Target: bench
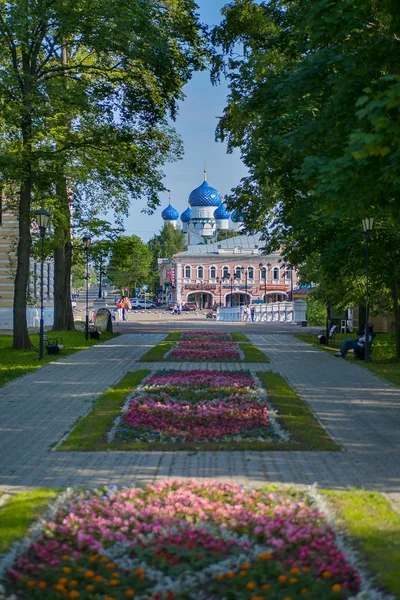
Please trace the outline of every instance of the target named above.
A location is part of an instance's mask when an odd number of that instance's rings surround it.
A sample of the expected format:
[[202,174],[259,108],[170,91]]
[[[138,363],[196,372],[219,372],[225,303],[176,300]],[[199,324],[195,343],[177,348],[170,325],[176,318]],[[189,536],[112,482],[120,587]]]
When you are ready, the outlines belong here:
[[[349,351],[353,353],[353,358],[356,360],[365,360],[365,346],[363,346],[358,349],[352,350]],[[369,359],[371,362],[372,351],[372,347],[374,339],[377,335],[373,333],[371,333],[371,340],[369,343],[369,352],[368,357],[369,355]]]
[[[329,328],[328,341],[328,346],[329,344],[333,346],[337,325],[332,325],[330,329]],[[321,330],[319,334],[318,333],[318,338],[320,342],[320,344],[326,344],[326,330]]]
[[48,337],[46,333],[43,336],[43,342],[44,346],[46,349],[47,355],[57,355],[61,353],[64,346],[63,342],[63,338],[58,337],[52,338]]

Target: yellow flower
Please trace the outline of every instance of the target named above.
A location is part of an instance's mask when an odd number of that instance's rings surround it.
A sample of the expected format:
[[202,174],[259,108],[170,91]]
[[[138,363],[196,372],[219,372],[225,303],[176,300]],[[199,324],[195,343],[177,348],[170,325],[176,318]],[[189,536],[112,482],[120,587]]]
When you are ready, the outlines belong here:
[[140,576],[145,574],[145,573],[144,569],[140,568],[137,568],[135,572],[137,576],[138,575]]
[[290,570],[290,574],[294,575],[298,575],[300,571],[299,572],[299,568],[295,567],[294,567]]
[[98,583],[102,583],[104,580],[103,576],[99,575],[95,576],[94,580]]
[[88,570],[84,573],[85,577],[89,578],[94,577],[95,573],[94,571]]
[[269,590],[271,586],[269,585],[271,584],[264,584],[262,587],[262,589],[267,590]]
[[70,591],[69,596],[72,600],[73,599],[79,598],[80,594],[80,592],[76,590],[72,590],[73,591]]
[[272,553],[267,551],[268,552],[261,553],[263,554],[258,555],[258,559],[263,560],[268,560],[272,558]]
[[235,573],[231,571],[229,572],[228,572],[224,575],[228,578],[233,578],[235,577]]
[[218,574],[216,577],[217,580],[219,581],[223,580],[224,576],[222,574]]
[[111,575],[111,577],[116,578],[117,578],[121,575],[117,572],[113,572]]
[[135,590],[133,589],[129,589],[125,591],[125,595],[128,597],[133,597],[135,594]]
[[322,577],[326,578],[330,578],[331,576],[331,572],[328,570],[327,570],[322,573]]
[[303,594],[309,593],[308,592],[308,588],[304,587],[305,588],[302,588],[300,593]]
[[288,578],[287,577],[286,575],[282,574],[280,576],[279,574],[278,581],[281,582],[286,582]]
[[107,557],[104,557],[104,556],[100,558],[100,562],[108,562],[108,561]]
[[243,563],[241,567],[241,569],[250,569],[251,565],[250,563],[246,562],[247,563]]
[[253,582],[249,582],[246,584],[246,588],[249,590],[253,590],[257,587],[255,583]]
[[63,556],[62,554],[62,559],[64,560],[68,560],[70,559],[70,555],[66,554],[64,554]]
[[311,569],[308,567],[303,567],[303,573],[310,573]]
[[78,581],[76,580],[72,580],[69,582],[69,586],[72,587],[76,587],[78,585]]
[[37,583],[35,580],[29,580],[26,584],[27,587],[35,587]]
[[293,577],[289,579],[289,583],[296,583],[298,582],[298,578],[294,577]]
[[91,584],[89,584],[86,586],[86,590],[89,591],[93,591],[95,590],[95,586]]
[[63,566],[62,571],[67,574],[71,573],[72,569],[69,567],[64,567]]
[[264,596],[262,596],[256,595],[258,596],[253,596],[249,599],[252,600],[264,600]]
[[61,584],[57,584],[52,587],[57,591],[58,591],[63,594],[67,593],[67,592],[66,588],[62,585]]
[[109,580],[109,585],[114,586],[115,586],[119,585],[120,581],[117,579],[113,579]]
[[115,564],[112,562],[110,562],[106,564],[106,568],[112,569],[115,568]]
[[241,577],[245,577],[247,575],[247,571],[243,570],[241,571],[237,574]]
[[331,589],[332,589],[333,592],[339,592],[343,589],[342,588],[341,584],[337,583],[333,585]]
[[60,578],[58,581],[59,584],[64,585],[68,582],[68,579],[66,578]]

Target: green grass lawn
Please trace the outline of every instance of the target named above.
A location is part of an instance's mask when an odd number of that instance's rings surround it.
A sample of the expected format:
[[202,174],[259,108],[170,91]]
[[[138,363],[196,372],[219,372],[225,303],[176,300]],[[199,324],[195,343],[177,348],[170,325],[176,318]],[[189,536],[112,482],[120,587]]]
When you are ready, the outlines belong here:
[[[371,358],[372,362],[366,363],[363,361],[355,360],[352,352],[347,355],[346,360],[353,362],[358,365],[367,369],[397,386],[400,387],[400,360],[396,356],[395,339],[393,334],[377,334],[372,345],[372,353]],[[320,345],[316,335],[304,334],[298,334],[297,337],[302,340],[322,350],[332,353],[338,352],[341,344],[344,339],[351,337],[357,338],[357,334],[336,334],[334,342],[332,346]]]
[[279,413],[278,420],[282,427],[290,433],[292,439],[287,442],[274,441],[270,442],[247,441],[233,442],[214,442],[150,443],[132,441],[107,443],[107,432],[111,429],[114,419],[119,414],[127,396],[151,371],[142,370],[129,373],[119,382],[101,396],[87,415],[81,419],[65,441],[57,447],[57,451],[156,451],[160,450],[185,451],[244,450],[335,451],[340,450],[340,446],[334,442],[320,425],[307,405],[289,385],[281,375],[271,372],[257,374],[268,393],[268,400]]
[[400,578],[399,574],[400,556],[400,514],[393,510],[387,500],[377,492],[353,489],[346,491],[339,491],[325,490],[321,493],[326,495],[329,503],[336,515],[339,527],[349,540],[353,548],[357,550],[367,566],[369,572],[376,575],[377,584],[400,599]]
[[66,331],[64,332],[46,332],[49,337],[62,337],[64,346],[61,354],[57,356],[47,356],[46,352],[43,360],[39,362],[38,358],[39,338],[37,333],[30,335],[31,340],[36,349],[27,351],[12,350],[12,335],[0,335],[0,387],[10,381],[37,369],[48,363],[81,350],[111,339],[115,334],[101,333],[101,340],[85,340],[83,331]]
[[43,489],[31,490],[33,491],[24,492],[11,496],[0,508],[0,555],[8,550],[14,541],[18,540],[24,537],[31,522],[45,513],[48,503],[55,499],[58,494],[58,490]]

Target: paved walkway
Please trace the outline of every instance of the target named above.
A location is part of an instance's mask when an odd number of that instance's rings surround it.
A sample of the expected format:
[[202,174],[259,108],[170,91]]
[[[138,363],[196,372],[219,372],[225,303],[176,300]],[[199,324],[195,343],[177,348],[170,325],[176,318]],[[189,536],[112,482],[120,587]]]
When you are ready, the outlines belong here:
[[[122,452],[78,453],[56,452],[50,450],[73,425],[77,418],[85,414],[99,395],[118,380],[125,372],[138,368],[198,368],[196,364],[148,363],[136,363],[146,350],[165,337],[159,334],[131,335],[123,336],[52,363],[0,389],[0,491],[11,491],[35,486],[62,487],[69,485],[94,486],[113,483],[118,484],[143,483],[170,476],[227,479],[253,486],[260,486],[266,481],[305,484],[317,482],[323,487],[342,488],[350,485],[376,489],[386,493],[400,508],[400,391],[361,367],[344,361],[312,347],[289,335],[254,334],[249,337],[271,358],[271,363],[254,365],[242,364],[241,369],[272,370],[280,372],[309,404],[319,419],[330,433],[343,447],[343,452],[198,452]],[[236,369],[238,364],[203,363],[199,368]]]

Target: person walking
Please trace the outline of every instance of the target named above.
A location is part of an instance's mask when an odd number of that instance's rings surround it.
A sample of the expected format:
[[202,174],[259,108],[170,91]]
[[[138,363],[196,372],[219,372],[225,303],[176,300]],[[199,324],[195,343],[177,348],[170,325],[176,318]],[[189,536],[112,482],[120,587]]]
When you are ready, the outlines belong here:
[[117,304],[118,314],[118,320],[122,321],[123,319],[123,303],[122,299],[123,298],[119,299]]
[[132,307],[130,300],[128,297],[125,297],[123,301],[123,320],[126,321],[128,320],[129,311]]
[[255,308],[253,304],[250,308],[251,317],[251,321],[254,322],[255,318]]

